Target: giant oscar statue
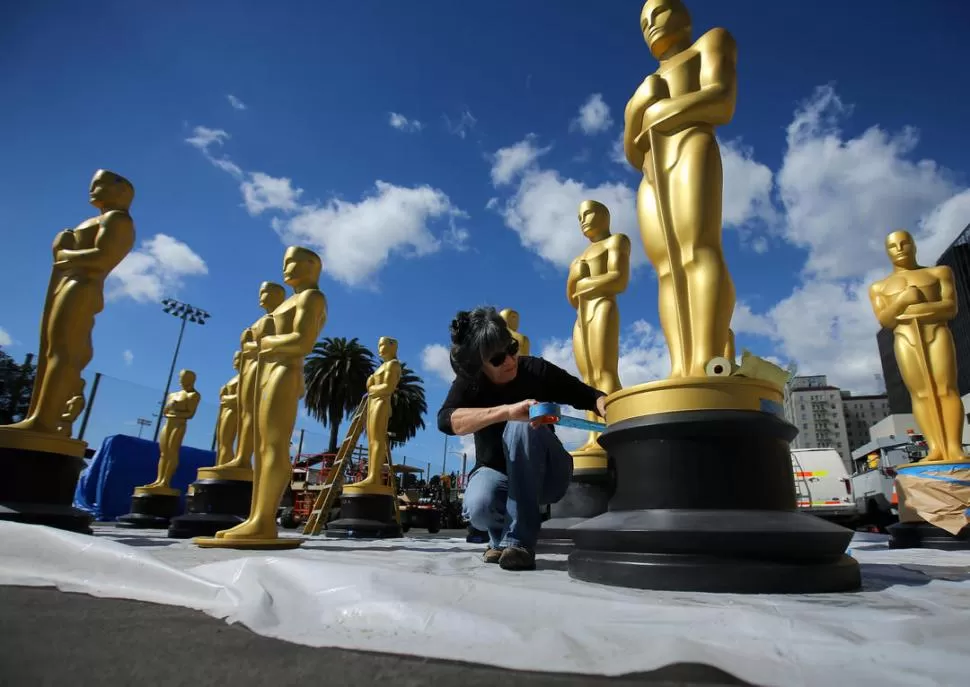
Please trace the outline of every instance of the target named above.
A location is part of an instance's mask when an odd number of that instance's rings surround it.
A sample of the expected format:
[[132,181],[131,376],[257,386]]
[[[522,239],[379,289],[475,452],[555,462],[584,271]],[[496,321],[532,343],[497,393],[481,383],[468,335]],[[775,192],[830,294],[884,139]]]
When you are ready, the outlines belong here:
[[129,210],[134,197],[134,188],[128,180],[113,172],[98,169],[89,185],[89,201],[100,213],[56,235],[53,245],[53,263],[41,317],[36,374],[27,416],[20,421],[0,428],[0,519],[51,526],[90,534],[90,515],[71,507],[77,478],[83,465],[86,443],[70,438],[70,425],[83,403],[76,400],[83,387],[82,372],[94,355],[92,337],[96,317],[104,307],[104,283],[109,274],[129,253],[135,242],[135,229]]
[[[620,319],[617,298],[628,286],[630,271],[630,240],[625,234],[611,234],[609,209],[593,199],[580,203],[578,218],[581,231],[590,243],[570,266],[566,289],[567,300],[576,311],[572,342],[577,367],[585,383],[608,394],[618,391],[621,387],[618,372]],[[599,433],[590,432],[585,445],[572,452],[574,463],[573,478],[564,497],[551,507],[551,519],[544,522],[540,534],[540,544],[544,550],[569,552],[573,544],[569,528],[588,518],[599,515],[606,511],[613,492],[615,474],[609,468],[606,451],[598,443]],[[586,418],[596,422],[604,421],[591,411]]]
[[[366,427],[368,446],[368,474],[364,480],[344,486],[341,498],[340,518],[329,523],[326,531],[327,537],[379,538],[400,537],[402,532],[395,513],[394,501],[397,497],[394,476],[389,468],[390,442],[388,427],[392,412],[392,399],[402,375],[402,366],[398,358],[398,341],[389,337],[380,337],[378,344],[378,354],[383,362],[367,380],[367,401]],[[382,479],[386,468],[387,480]]]
[[957,386],[956,350],[948,322],[956,316],[958,307],[953,271],[947,266],[924,267],[917,263],[915,242],[908,232],[899,230],[889,234],[884,244],[893,267],[891,275],[871,285],[869,295],[875,316],[882,327],[893,330],[895,355],[902,378],[911,396],[914,417],[927,442],[929,454],[918,463],[897,467],[896,487],[900,500],[900,523],[889,528],[892,548],[923,547],[953,549],[970,547],[970,524],[966,515],[970,502],[970,461],[963,450],[962,437],[966,422],[963,405]]
[[229,529],[218,531],[213,538],[198,537],[193,540],[198,546],[249,549],[281,549],[299,547],[303,540],[298,538],[279,538],[276,521],[279,504],[291,479],[290,444],[300,401],[305,391],[303,369],[305,356],[311,351],[326,321],[327,301],[318,284],[323,263],[316,253],[306,248],[291,245],[284,254],[284,281],[294,293],[272,311],[259,338],[254,376],[254,452],[252,498],[249,516],[245,521]]
[[520,321],[519,313],[515,310],[508,308],[504,308],[499,314],[505,320],[512,338],[519,343],[519,355],[527,356],[530,355],[530,341],[528,337],[524,335],[519,331]]
[[607,429],[598,439],[617,467],[616,490],[606,513],[570,528],[576,545],[567,565],[571,576],[588,581],[652,589],[769,593],[838,591],[858,588],[861,581],[857,562],[844,554],[853,532],[797,512],[789,446],[798,430],[783,419],[783,389],[776,380],[735,374],[730,326],[736,297],[722,248],[722,166],[715,130],[733,117],[737,90],[737,47],[728,31],[716,27],[694,40],[689,13],[680,0],[647,0],[640,16],[641,33],[660,66],[639,85],[625,109],[624,151],[630,164],[643,174],[636,203],[644,251],[657,272],[659,317],[672,362],[670,378],[619,390],[607,396]]
[[156,481],[135,488],[131,503],[131,512],[118,518],[119,527],[167,528],[178,510],[180,492],[170,485],[179,463],[181,446],[185,436],[188,421],[194,417],[202,397],[195,388],[196,374],[190,370],[181,370],[179,374],[180,390],[169,394],[162,412],[165,419],[159,435],[159,458]]
[[171,519],[168,531],[169,538],[187,538],[195,536],[210,536],[221,530],[238,524],[248,517],[252,490],[252,470],[247,468],[217,472],[216,468],[228,464],[233,458],[235,440],[237,436],[238,422],[241,351],[233,354],[232,364],[237,373],[220,389],[220,403],[216,434],[216,466],[197,469],[197,478],[190,487],[192,498],[187,500],[186,513]]

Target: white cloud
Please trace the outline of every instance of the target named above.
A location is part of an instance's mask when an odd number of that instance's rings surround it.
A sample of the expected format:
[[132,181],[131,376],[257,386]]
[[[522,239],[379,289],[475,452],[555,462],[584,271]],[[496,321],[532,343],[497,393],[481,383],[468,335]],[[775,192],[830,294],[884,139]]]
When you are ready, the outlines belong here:
[[467,108],[459,115],[457,119],[452,119],[446,115],[443,115],[446,127],[449,132],[463,139],[467,137],[468,133],[475,127],[477,120]]
[[732,328],[735,334],[750,334],[764,336],[773,336],[775,332],[774,324],[770,318],[763,315],[755,314],[748,305],[740,301],[737,301],[732,320]]
[[450,364],[450,356],[448,347],[440,344],[431,344],[425,346],[421,353],[421,364],[424,371],[435,374],[445,383],[450,384],[454,380],[456,376]]
[[[334,198],[322,203],[303,200],[304,190],[295,186],[291,178],[274,176],[260,172],[245,172],[227,157],[215,158],[210,149],[230,138],[225,131],[198,126],[186,142],[200,150],[210,162],[238,179],[245,209],[254,216],[267,212],[284,213],[289,217],[272,217],[270,224],[284,242],[305,244],[320,251],[326,273],[351,286],[373,284],[377,274],[393,253],[406,257],[416,257],[435,252],[445,245],[459,251],[466,250],[470,234],[457,221],[468,216],[454,205],[444,192],[429,186],[403,187],[378,180],[372,192],[356,203]],[[430,224],[443,219],[447,224],[439,237],[432,233]]]
[[394,112],[389,112],[389,122],[390,126],[400,131],[413,132],[419,131],[423,128],[423,124],[419,120],[410,119],[401,114]]
[[122,356],[126,366],[132,365],[134,358],[134,353],[130,350],[127,349],[123,351]]
[[449,221],[450,237],[462,237],[461,230],[456,230],[453,222],[464,216],[443,191],[427,186],[411,188],[401,187],[382,181],[376,181],[374,192],[355,203],[336,198],[319,205],[303,205],[297,214],[287,220],[273,219],[273,227],[285,242],[307,244],[321,251],[327,273],[350,286],[368,285],[393,253],[408,257],[418,257],[440,250],[441,242],[431,231],[429,225],[435,220],[445,219]]
[[510,146],[500,149],[490,157],[492,163],[491,172],[492,185],[499,186],[508,184],[521,173],[534,170],[538,158],[550,151],[552,146],[541,148],[536,144],[537,137],[533,134],[529,134],[521,141]]
[[0,346],[10,346],[13,344],[13,340],[9,333],[4,329],[0,326]]
[[259,172],[252,172],[246,181],[242,182],[240,186],[246,209],[251,215],[255,216],[267,210],[278,210],[286,212],[293,212],[300,209],[299,198],[303,193],[302,189],[294,188],[291,179],[283,177],[275,177]]
[[592,135],[606,131],[614,122],[610,116],[610,109],[603,99],[602,94],[594,92],[580,108],[577,117],[571,122],[571,128],[579,128],[585,135]]
[[234,109],[241,110],[246,110],[247,106],[237,97],[231,94],[228,94],[227,98],[230,104]]
[[[778,214],[772,202],[773,177],[770,168],[756,161],[753,156],[753,150],[738,141],[719,142],[722,160],[723,180],[722,203],[723,225],[740,228],[757,219],[770,226],[777,222]],[[756,247],[756,252],[764,252]]]
[[162,297],[176,293],[186,277],[208,274],[207,263],[186,244],[168,235],[159,233],[142,243],[138,249],[132,251],[108,276],[107,299],[128,297],[138,302],[159,301]]
[[855,392],[876,391],[875,375],[881,371],[875,337],[879,328],[868,300],[868,284],[889,274],[891,267],[884,251],[884,237],[897,227],[911,230],[916,237],[921,263],[931,265],[970,219],[970,190],[956,187],[949,172],[931,161],[914,158],[918,135],[912,127],[893,133],[873,125],[854,138],[844,137],[838,126],[851,110],[829,86],[821,87],[797,109],[787,132],[787,149],[776,179],[784,215],[782,233],[789,242],[807,251],[802,282],[792,293],[761,316],[739,308],[734,326],[774,337],[779,355],[797,361],[800,374],[827,374],[832,383]]

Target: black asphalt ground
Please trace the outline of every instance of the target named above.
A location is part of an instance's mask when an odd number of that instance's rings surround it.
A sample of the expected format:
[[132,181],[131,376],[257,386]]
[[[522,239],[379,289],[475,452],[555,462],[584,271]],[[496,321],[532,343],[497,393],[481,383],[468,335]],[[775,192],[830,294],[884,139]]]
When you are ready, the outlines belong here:
[[274,687],[320,685],[351,687],[380,684],[401,687],[424,685],[475,687],[513,686],[544,687],[624,687],[636,685],[743,685],[748,684],[712,667],[679,663],[656,671],[613,678],[506,670],[466,663],[356,651],[307,647],[257,635],[238,625],[234,625],[185,608],[65,593],[50,589],[0,586],[0,685],[7,687],[105,687],[136,685],[147,687]]

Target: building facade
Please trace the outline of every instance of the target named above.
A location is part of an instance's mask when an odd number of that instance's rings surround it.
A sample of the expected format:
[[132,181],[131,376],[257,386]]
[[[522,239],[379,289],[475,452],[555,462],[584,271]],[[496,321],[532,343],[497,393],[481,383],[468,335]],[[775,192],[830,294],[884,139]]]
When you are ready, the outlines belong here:
[[829,384],[826,375],[793,377],[785,392],[785,413],[788,420],[798,428],[799,434],[791,444],[791,448],[833,448],[839,452],[847,469],[851,470],[851,451],[870,441],[869,428],[890,414],[888,399],[883,395],[853,396],[848,392]]

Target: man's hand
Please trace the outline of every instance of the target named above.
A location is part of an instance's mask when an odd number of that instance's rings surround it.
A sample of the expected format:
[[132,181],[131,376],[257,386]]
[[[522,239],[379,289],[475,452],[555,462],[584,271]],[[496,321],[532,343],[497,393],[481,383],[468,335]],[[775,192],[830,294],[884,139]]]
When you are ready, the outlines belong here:
[[600,417],[606,418],[606,396],[601,396],[597,398],[596,403],[597,412]]
[[531,407],[537,403],[537,401],[532,399],[528,399],[506,406],[508,415],[507,416],[507,421],[530,421],[529,411]]

